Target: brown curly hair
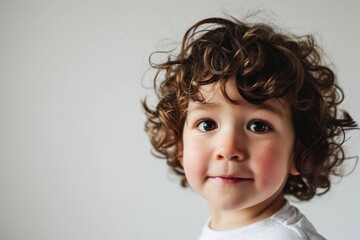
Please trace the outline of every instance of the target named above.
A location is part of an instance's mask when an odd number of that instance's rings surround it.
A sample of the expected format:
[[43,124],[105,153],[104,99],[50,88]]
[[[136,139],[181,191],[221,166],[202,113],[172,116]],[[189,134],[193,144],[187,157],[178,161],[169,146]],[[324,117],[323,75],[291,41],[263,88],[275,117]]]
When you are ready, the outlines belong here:
[[237,90],[242,97],[252,104],[260,104],[267,99],[284,97],[290,104],[296,140],[295,164],[300,175],[290,175],[283,190],[284,194],[293,196],[300,200],[309,200],[316,194],[323,194],[331,188],[330,175],[341,175],[340,167],[345,158],[343,146],[346,131],[357,127],[356,123],[346,111],[339,110],[338,105],[343,101],[343,93],[341,89],[336,83],[333,71],[323,63],[319,49],[311,35],[299,36],[277,32],[271,26],[264,24],[246,24],[235,19],[210,18],[201,21],[192,26],[184,35],[180,53],[174,56],[171,52],[167,52],[168,58],[166,62],[158,64],[150,63],[157,71],[154,79],[154,88],[159,101],[155,108],[151,108],[145,98],[142,103],[147,116],[145,127],[157,157],[166,159],[167,163],[173,171],[182,177],[182,187],[188,184],[180,161],[182,157],[182,133],[188,104],[190,100],[202,101],[199,91],[200,86],[217,82],[225,85],[227,80],[232,76],[236,76]]

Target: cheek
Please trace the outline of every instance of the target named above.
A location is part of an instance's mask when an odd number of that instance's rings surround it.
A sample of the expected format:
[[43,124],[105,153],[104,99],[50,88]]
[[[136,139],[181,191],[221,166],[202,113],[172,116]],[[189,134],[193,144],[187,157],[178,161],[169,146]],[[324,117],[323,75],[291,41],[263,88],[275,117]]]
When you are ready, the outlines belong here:
[[256,173],[261,179],[262,185],[269,186],[274,186],[278,187],[284,183],[289,173],[289,165],[292,160],[292,153],[285,153],[284,150],[285,149],[273,147],[271,148],[267,148],[262,151],[258,151],[256,156],[254,156],[255,160],[254,161],[254,169],[256,169]]
[[196,190],[197,188],[206,177],[207,173],[207,169],[208,157],[203,147],[204,146],[199,146],[202,144],[197,143],[193,142],[195,143],[184,144],[183,151],[183,162],[182,162],[186,177],[191,187],[195,189]]

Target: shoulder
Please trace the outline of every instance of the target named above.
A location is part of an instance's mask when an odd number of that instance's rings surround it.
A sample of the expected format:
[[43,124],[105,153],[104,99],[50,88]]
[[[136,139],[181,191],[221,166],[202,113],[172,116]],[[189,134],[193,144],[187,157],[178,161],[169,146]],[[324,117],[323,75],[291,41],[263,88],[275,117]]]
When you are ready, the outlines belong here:
[[295,207],[291,205],[287,202],[283,208],[278,212],[273,215],[269,220],[271,219],[274,231],[274,236],[278,233],[277,239],[281,239],[280,236],[286,239],[302,239],[321,240],[325,238],[320,235],[316,230],[309,220]]
[[252,240],[259,239],[276,240],[280,239],[303,240],[324,240],[325,238],[318,234],[314,227],[307,219],[296,207],[292,206],[287,202],[282,209],[270,217],[255,223],[239,228],[226,231],[217,231],[209,228],[209,220],[205,225],[199,240],[219,240],[223,239],[234,240]]

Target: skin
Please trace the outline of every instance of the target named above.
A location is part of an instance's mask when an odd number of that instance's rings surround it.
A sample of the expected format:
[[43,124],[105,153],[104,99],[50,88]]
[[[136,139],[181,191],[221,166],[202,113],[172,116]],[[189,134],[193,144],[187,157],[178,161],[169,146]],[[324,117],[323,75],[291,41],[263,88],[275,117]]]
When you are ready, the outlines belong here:
[[226,91],[230,98],[236,100],[238,104],[233,104],[225,100],[218,84],[205,85],[201,87],[201,92],[205,98],[205,103],[195,102],[190,102],[183,132],[183,157],[182,162],[187,180],[192,188],[207,200],[212,217],[210,227],[216,230],[227,230],[247,225],[268,217],[280,209],[285,203],[282,191],[289,174],[298,174],[293,163],[294,154],[295,138],[290,109],[283,99],[271,99],[258,106],[249,103],[242,98],[236,89],[235,78],[230,78],[226,85]]

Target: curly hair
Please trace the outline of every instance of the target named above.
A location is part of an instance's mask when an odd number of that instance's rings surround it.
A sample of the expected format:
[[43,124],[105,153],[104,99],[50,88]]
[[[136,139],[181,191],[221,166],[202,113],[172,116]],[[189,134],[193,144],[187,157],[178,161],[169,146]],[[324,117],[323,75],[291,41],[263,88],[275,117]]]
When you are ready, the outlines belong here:
[[[311,35],[298,36],[276,32],[274,28],[265,24],[247,24],[235,19],[209,18],[198,22],[185,33],[181,47],[180,52],[174,56],[171,52],[167,52],[168,60],[159,64],[149,63],[158,71],[153,79],[155,92],[159,101],[155,108],[151,108],[145,98],[142,103],[147,117],[145,128],[157,157],[166,159],[167,163],[173,171],[182,177],[181,185],[185,187],[187,183],[184,171],[180,163],[182,156],[182,133],[189,100],[203,101],[198,90],[203,85],[219,82],[224,85],[231,76],[235,76],[237,89],[240,95],[247,101],[253,104],[260,104],[269,98],[283,98],[289,102],[295,131],[296,145],[294,162],[300,175],[290,175],[283,190],[283,194],[293,196],[300,200],[308,200],[317,195],[325,194],[330,188],[331,184],[330,179],[331,175],[341,176],[341,164],[346,159],[343,146],[346,131],[357,128],[357,124],[346,111],[338,109],[338,105],[343,101],[343,92],[336,82],[334,72],[323,63],[319,48]],[[222,94],[226,95],[224,86]]]

